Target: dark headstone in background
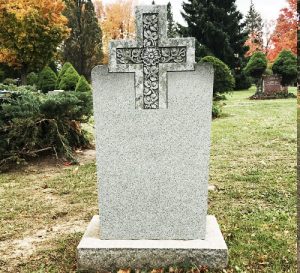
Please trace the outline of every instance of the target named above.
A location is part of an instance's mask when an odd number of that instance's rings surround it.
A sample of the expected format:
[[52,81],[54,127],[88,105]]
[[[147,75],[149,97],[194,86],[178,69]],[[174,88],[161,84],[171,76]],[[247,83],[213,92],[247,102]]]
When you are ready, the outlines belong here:
[[268,76],[263,76],[263,93],[267,94],[265,95],[270,95],[284,92],[284,91],[281,84],[281,80],[282,80],[281,76],[277,75],[266,75]]

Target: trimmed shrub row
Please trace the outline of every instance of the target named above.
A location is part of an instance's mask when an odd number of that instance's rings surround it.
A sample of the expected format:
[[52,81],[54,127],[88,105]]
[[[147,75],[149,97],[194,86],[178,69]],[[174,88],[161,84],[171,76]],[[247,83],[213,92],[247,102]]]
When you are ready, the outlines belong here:
[[80,76],[70,62],[66,62],[63,66],[58,75],[47,65],[39,74],[32,72],[27,75],[27,81],[28,85],[34,85],[44,93],[46,93],[55,89],[59,89],[67,91],[77,91],[86,92],[91,91],[91,86],[87,81],[84,76]]

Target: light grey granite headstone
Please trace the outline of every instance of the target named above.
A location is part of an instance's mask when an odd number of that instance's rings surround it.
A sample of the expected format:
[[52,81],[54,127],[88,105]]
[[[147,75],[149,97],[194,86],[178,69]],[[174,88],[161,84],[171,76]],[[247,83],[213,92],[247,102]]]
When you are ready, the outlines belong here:
[[96,67],[92,74],[94,90],[94,112],[96,132],[97,158],[101,236],[104,239],[205,239],[205,222],[207,210],[207,203],[209,159],[213,73],[211,65],[198,65],[195,71],[183,72],[168,72],[168,109],[148,110],[137,110],[134,106],[134,75],[126,73],[109,73],[106,66]]
[[181,261],[195,262],[198,266],[205,265],[215,268],[224,268],[227,263],[227,248],[215,218],[207,215],[207,205],[213,78],[213,67],[209,64],[195,65],[195,40],[191,38],[167,39],[166,6],[142,6],[136,8],[137,30],[137,41],[112,41],[110,45],[110,66],[98,66],[92,70],[92,77],[96,134],[97,166],[99,201],[99,217],[94,217],[78,247],[78,259],[79,269],[107,271],[116,267],[168,266]]

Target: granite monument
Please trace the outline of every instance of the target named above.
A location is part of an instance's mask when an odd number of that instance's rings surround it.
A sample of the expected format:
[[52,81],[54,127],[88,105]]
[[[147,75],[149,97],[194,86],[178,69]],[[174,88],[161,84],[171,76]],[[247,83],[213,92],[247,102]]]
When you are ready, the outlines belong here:
[[99,199],[99,216],[94,216],[85,233],[78,247],[78,269],[103,272],[121,268],[156,268],[179,264],[184,262],[214,268],[224,268],[227,263],[227,248],[215,217],[207,215],[207,205],[213,78],[213,68],[208,64],[195,65],[195,40],[191,38],[178,38],[168,39],[167,34],[167,6],[152,6],[136,6],[136,24],[137,36],[136,41],[111,41],[110,46],[109,66],[96,66],[92,73],[96,133],[97,167]]
[[284,91],[281,84],[282,77],[278,75],[265,75],[267,76],[263,76],[263,93],[266,95],[276,95],[276,94],[284,92]]

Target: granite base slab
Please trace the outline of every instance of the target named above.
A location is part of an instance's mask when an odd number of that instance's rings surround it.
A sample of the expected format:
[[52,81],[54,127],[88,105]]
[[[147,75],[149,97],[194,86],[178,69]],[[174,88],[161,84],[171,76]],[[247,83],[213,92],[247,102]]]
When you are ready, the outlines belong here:
[[179,265],[187,262],[199,266],[206,266],[213,269],[222,269],[227,266],[228,258],[228,250],[215,216],[207,215],[207,231],[205,240],[100,240],[100,231],[99,216],[95,215],[92,219],[84,235],[77,248],[78,268],[81,272],[110,272],[117,269],[123,269],[127,268],[140,269],[158,268]]

